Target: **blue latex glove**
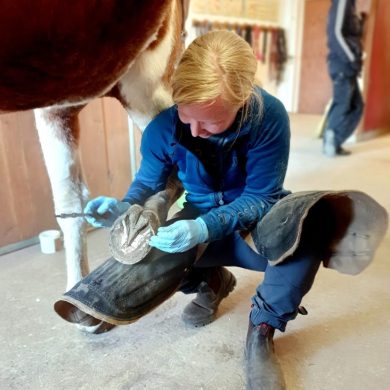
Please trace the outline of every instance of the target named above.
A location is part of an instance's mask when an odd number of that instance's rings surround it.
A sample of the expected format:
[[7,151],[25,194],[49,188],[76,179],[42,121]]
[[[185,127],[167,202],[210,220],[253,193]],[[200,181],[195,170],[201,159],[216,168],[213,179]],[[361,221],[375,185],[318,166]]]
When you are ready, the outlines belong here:
[[157,248],[163,251],[171,253],[183,252],[190,249],[198,244],[206,241],[209,235],[206,223],[200,217],[195,220],[180,220],[168,226],[158,228],[157,235],[150,237],[149,245]]
[[111,227],[115,220],[122,214],[127,211],[130,206],[130,204],[126,202],[122,202],[114,198],[102,196],[100,196],[89,201],[84,209],[84,213],[92,214],[95,216],[86,217],[87,222],[95,227]]

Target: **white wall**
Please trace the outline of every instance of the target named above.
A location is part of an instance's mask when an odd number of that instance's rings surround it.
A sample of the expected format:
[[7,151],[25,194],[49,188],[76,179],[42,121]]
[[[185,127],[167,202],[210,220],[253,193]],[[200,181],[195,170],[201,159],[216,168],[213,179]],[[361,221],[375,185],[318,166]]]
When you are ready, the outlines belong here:
[[287,42],[288,58],[284,74],[284,81],[277,87],[276,95],[284,104],[288,112],[297,112],[298,106],[299,88],[302,46],[302,41],[304,17],[304,6],[305,0],[282,0],[280,10],[280,18],[279,22],[281,27],[285,29],[286,38]]

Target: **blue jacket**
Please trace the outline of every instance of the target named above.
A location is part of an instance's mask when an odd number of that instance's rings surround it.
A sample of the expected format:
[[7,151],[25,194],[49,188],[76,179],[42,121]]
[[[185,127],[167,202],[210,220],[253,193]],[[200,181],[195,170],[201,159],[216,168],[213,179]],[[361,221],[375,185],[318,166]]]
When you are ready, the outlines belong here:
[[363,22],[356,13],[355,0],[333,0],[329,11],[327,28],[328,46],[329,50],[328,57],[330,72],[334,74],[342,72],[349,76],[353,76],[357,74],[361,71],[362,63],[362,44]]
[[137,203],[142,205],[147,197],[165,188],[166,180],[173,169],[177,166],[178,176],[187,192],[186,201],[200,209],[202,219],[206,222],[209,232],[209,241],[220,239],[236,230],[247,230],[254,226],[278,200],[290,193],[282,188],[288,162],[290,134],[288,114],[281,102],[258,87],[257,92],[261,98],[251,100],[249,118],[237,131],[240,118],[240,111],[233,126],[223,133],[208,138],[192,137],[189,125],[185,125],[179,120],[176,105],[159,114],[146,128],[141,141],[142,160],[140,168],[124,199],[131,204]]

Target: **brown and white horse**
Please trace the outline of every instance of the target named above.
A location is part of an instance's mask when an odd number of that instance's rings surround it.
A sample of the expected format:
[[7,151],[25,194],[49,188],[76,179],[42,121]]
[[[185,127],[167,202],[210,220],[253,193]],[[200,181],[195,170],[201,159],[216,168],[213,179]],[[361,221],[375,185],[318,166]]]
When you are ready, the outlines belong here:
[[[78,153],[79,132],[77,115],[88,102],[97,97],[107,96],[116,97],[123,105],[134,122],[142,129],[155,114],[171,104],[169,81],[173,68],[182,50],[182,34],[188,1],[178,0],[103,0],[64,1],[60,0],[0,0],[0,113],[22,110],[34,109],[36,124],[52,189],[56,214],[81,212],[88,198],[88,190],[82,179]],[[58,222],[63,232],[66,252],[67,272],[67,290],[89,272],[84,235],[84,218],[59,219]]]

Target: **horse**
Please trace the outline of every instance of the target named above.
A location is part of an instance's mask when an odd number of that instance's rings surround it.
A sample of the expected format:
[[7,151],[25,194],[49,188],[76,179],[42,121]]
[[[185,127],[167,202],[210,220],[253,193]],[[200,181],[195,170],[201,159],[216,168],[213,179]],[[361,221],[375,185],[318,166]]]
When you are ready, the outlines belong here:
[[[188,0],[145,0],[141,2],[133,0],[117,0],[68,2],[60,0],[0,0],[0,113],[33,109],[40,142],[52,190],[55,214],[81,213],[90,195],[82,177],[78,153],[79,129],[77,117],[82,108],[95,98],[107,96],[118,99],[136,125],[142,130],[157,113],[172,104],[169,82],[171,75],[184,47],[183,38],[184,24],[188,9]],[[85,239],[85,223],[83,217],[73,218],[56,218],[63,233],[67,273],[66,291],[89,273]],[[157,200],[163,202],[164,215],[179,193],[175,189],[178,184],[174,182]]]

